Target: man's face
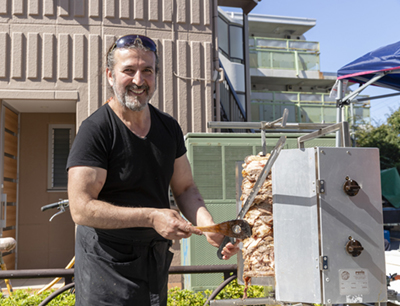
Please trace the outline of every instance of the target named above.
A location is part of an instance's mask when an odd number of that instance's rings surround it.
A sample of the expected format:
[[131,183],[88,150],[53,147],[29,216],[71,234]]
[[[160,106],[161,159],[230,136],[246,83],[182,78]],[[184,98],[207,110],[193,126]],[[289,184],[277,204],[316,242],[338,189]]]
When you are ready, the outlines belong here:
[[155,64],[156,58],[154,52],[138,49],[117,49],[114,54],[115,64],[113,71],[107,70],[107,76],[116,97],[122,105],[134,111],[140,111],[145,108],[156,90],[156,79]]

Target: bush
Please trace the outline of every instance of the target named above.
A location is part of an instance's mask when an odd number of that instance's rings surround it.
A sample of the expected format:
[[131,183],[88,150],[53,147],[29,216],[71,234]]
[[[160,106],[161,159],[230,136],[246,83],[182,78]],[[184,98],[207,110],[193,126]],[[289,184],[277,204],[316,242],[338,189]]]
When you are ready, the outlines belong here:
[[[212,290],[206,290],[203,292],[195,292],[187,290],[186,289],[182,290],[178,288],[174,288],[169,290],[168,299],[168,306],[202,306],[207,301],[208,297],[212,294]],[[230,283],[216,296],[215,300],[230,299],[238,299],[243,298],[244,290],[244,286],[237,283],[237,278]],[[253,298],[266,297],[264,287],[260,286],[249,286],[248,291],[248,297]]]
[[[47,291],[37,295],[37,292],[30,290],[20,290],[15,290],[11,296],[4,296],[4,294],[1,294],[0,299],[0,306],[36,306],[40,304],[45,298],[56,290]],[[75,305],[75,295],[68,292],[64,292],[63,294],[58,296],[47,305],[54,306],[71,306]]]
[[[203,292],[195,292],[185,289],[174,288],[169,290],[168,295],[168,306],[202,306],[207,301],[208,297],[212,294],[212,290],[206,290]],[[30,290],[15,290],[12,296],[5,296],[0,293],[0,306],[36,306],[55,290],[48,291],[38,294],[34,291]],[[217,295],[215,299],[238,299],[243,297],[244,286],[238,284],[236,279],[229,284]],[[71,306],[75,305],[75,295],[65,292],[49,303],[50,306]],[[250,298],[265,297],[264,287],[260,286],[249,286],[248,291],[248,297]]]

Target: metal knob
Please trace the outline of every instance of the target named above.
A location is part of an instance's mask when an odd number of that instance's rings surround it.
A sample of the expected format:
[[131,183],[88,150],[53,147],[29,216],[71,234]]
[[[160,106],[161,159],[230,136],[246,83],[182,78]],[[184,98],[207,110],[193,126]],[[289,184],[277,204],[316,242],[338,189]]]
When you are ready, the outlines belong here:
[[346,244],[345,248],[347,253],[354,257],[358,257],[362,252],[364,249],[359,241],[353,239],[350,235],[349,240]]
[[346,181],[343,186],[343,189],[345,193],[349,196],[356,196],[361,188],[358,183],[347,176],[346,177]]

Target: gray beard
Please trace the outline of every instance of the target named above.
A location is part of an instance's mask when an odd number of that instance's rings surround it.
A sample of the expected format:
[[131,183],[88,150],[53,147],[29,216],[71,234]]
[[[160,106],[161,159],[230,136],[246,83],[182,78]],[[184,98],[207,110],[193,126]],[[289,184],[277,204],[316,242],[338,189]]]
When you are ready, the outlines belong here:
[[113,89],[114,93],[117,98],[119,103],[124,107],[136,112],[137,111],[141,111],[147,107],[149,99],[146,100],[144,104],[141,104],[138,99],[137,97],[133,97],[129,96],[128,92],[128,88],[126,91],[123,95],[118,94],[114,88]]

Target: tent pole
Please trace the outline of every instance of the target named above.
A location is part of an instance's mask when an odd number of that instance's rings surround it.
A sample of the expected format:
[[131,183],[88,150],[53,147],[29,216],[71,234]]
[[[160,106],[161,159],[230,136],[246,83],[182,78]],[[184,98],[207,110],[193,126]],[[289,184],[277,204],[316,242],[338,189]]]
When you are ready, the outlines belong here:
[[[342,80],[338,80],[338,85],[336,101],[337,107],[337,116],[336,121],[337,123],[342,122],[342,120],[341,115],[342,115],[341,111],[342,107],[343,107],[341,102],[343,95],[342,90],[343,92],[343,82]],[[340,131],[336,131],[336,147],[340,147],[341,145],[341,136]]]

